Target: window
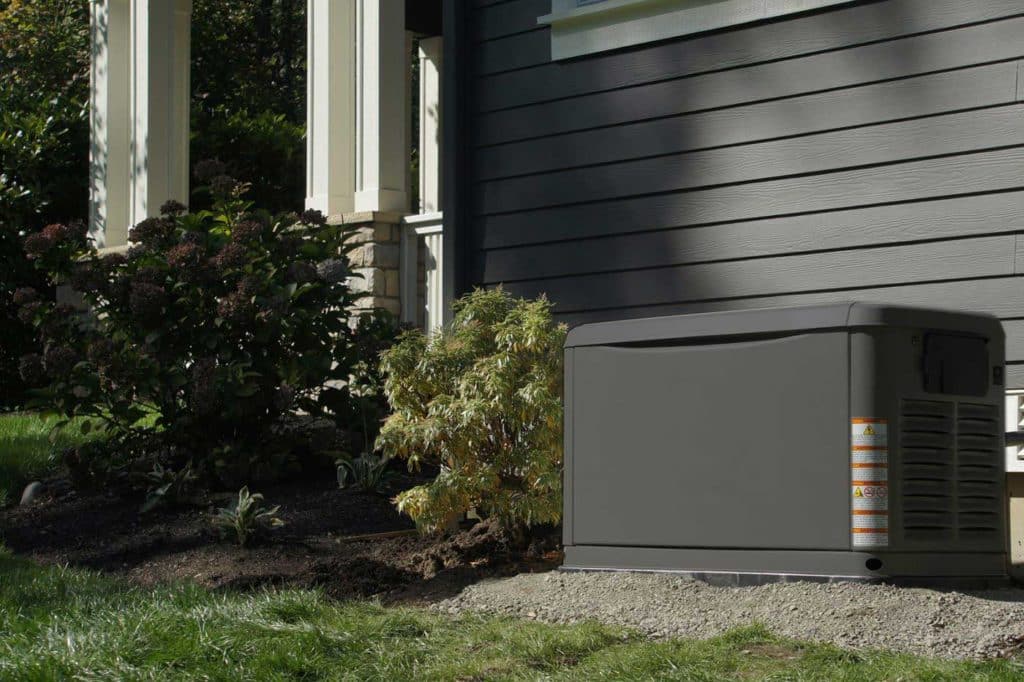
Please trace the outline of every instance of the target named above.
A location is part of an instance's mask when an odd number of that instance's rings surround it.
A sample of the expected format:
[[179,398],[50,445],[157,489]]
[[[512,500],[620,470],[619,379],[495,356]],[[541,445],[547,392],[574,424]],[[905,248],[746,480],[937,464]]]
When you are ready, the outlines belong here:
[[852,2],[852,0],[552,0],[552,13],[538,18],[538,24],[551,25],[552,59],[559,60],[681,36],[689,35]]

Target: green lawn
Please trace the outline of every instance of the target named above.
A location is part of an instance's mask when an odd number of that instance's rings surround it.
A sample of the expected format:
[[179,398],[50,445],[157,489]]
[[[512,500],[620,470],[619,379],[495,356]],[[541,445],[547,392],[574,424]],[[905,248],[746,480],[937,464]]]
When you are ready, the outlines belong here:
[[555,626],[504,619],[473,617],[452,618],[409,608],[388,608],[366,603],[335,603],[314,591],[271,591],[253,594],[215,593],[185,585],[143,589],[88,571],[54,567],[43,568],[0,552],[0,679],[35,680],[79,679],[126,680],[350,679],[354,680],[489,679],[671,679],[704,680],[741,679],[806,680],[1020,680],[1024,669],[1009,662],[970,663],[938,661],[881,653],[856,654],[832,648],[777,639],[755,626],[708,641],[648,641],[624,630],[593,625]]
[[48,474],[56,467],[58,454],[62,448],[66,448],[84,439],[76,428],[65,428],[53,444],[48,438],[56,419],[45,420],[34,414],[0,414],[0,507],[10,502],[17,503],[24,486],[35,479]]

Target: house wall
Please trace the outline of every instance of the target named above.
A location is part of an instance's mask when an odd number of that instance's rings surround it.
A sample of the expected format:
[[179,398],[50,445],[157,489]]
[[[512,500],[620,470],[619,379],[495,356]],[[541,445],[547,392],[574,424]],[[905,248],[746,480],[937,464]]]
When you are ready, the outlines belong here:
[[1024,239],[1016,233],[1024,229],[1024,5],[1018,0],[882,0],[560,62],[551,62],[549,29],[535,20],[550,11],[550,0],[461,0],[460,94],[465,98],[459,121],[463,145],[456,173],[463,286],[499,284],[519,295],[549,294],[560,317],[570,323],[632,317],[859,299],[987,311],[1002,318],[1008,334],[1009,385],[1024,388]]

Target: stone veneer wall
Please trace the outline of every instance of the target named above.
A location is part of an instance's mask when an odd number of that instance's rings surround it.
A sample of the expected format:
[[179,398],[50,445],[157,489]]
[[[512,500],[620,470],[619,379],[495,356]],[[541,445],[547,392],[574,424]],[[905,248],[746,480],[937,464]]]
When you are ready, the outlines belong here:
[[349,256],[352,272],[363,277],[353,277],[351,281],[352,291],[363,295],[356,301],[357,312],[381,307],[399,317],[401,310],[399,268],[400,264],[401,214],[393,213],[363,212],[332,217],[329,222],[333,224],[343,224],[353,228],[356,234],[352,241],[358,246],[350,252]]

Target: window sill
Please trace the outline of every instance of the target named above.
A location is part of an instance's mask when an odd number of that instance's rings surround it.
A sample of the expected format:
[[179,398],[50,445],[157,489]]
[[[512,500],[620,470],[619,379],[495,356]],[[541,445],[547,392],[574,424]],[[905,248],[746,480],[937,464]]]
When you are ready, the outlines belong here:
[[552,13],[538,18],[538,24],[551,26],[552,60],[559,60],[677,37],[685,36],[848,3],[854,0],[605,0],[577,6],[576,0],[553,0]]

